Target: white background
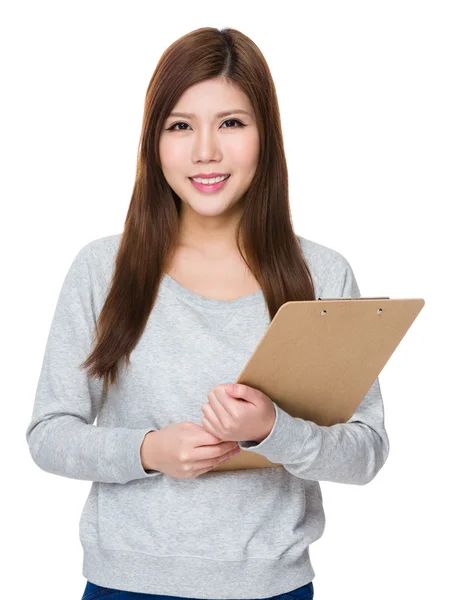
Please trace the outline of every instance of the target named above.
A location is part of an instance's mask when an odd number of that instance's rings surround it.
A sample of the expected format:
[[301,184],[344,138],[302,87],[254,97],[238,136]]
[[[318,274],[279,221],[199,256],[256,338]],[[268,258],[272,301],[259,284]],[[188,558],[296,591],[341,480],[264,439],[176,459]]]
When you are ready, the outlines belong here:
[[342,252],[352,265],[363,296],[423,297],[426,305],[380,375],[386,424],[391,446],[389,458],[377,478],[365,487],[322,482],[326,517],[326,532],[310,549],[315,573],[315,600],[451,599],[458,593],[459,527],[458,343],[459,338],[458,227],[460,146],[459,33],[458,2],[389,1],[337,2],[105,2],[73,2],[11,2],[1,7],[1,165],[2,376],[3,424],[1,437],[3,585],[2,598],[80,599],[85,586],[77,523],[91,484],[44,473],[32,461],[25,439],[50,323],[63,279],[78,250],[92,239],[121,232],[132,191],[145,92],[160,55],[175,39],[201,26],[233,27],[251,37],[265,55],[277,88],[289,173],[290,199],[296,233]]

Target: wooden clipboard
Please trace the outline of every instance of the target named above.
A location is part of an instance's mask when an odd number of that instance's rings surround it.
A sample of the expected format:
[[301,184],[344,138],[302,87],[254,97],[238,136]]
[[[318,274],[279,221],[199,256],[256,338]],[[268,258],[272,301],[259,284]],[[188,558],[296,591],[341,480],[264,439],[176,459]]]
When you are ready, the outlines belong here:
[[[281,306],[236,381],[260,390],[267,395],[288,414],[326,426],[347,422],[352,416],[425,304],[423,298],[393,299],[388,297],[350,298],[325,298],[312,301],[288,301]],[[283,466],[270,461],[265,457],[245,450],[209,471],[272,467]]]

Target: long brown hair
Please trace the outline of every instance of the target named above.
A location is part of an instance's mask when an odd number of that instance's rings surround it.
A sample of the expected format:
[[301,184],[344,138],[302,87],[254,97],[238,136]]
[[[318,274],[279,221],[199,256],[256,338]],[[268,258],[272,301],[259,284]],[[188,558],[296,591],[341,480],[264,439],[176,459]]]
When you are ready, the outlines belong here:
[[178,241],[181,200],[165,180],[159,159],[159,139],[163,124],[183,93],[189,86],[205,80],[224,77],[247,95],[255,111],[260,143],[260,151],[257,170],[244,197],[242,216],[237,227],[236,239],[239,252],[261,287],[271,320],[285,301],[315,300],[314,284],[292,224],[289,204],[288,177],[277,97],[273,80],[264,57],[254,42],[236,29],[204,27],[187,34],[177,40],[162,54],[148,86],[145,99],[143,120],[138,152],[135,182],[118,250],[110,290],[97,320],[95,348],[81,367],[87,369],[90,376],[104,377],[104,391],[118,380],[118,363],[121,358],[128,364],[130,354],[142,334],[156,299],[161,279]]

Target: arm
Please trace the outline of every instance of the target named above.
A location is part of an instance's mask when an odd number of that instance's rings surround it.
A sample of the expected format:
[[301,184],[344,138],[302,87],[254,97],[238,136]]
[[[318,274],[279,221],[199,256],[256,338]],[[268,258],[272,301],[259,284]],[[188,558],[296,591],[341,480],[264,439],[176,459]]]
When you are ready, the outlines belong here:
[[[274,425],[268,436],[259,443],[251,442],[240,442],[240,448],[263,455],[272,462],[282,464],[287,471],[300,478],[304,479],[361,485],[368,483],[373,479],[386,461],[389,453],[389,442],[384,423],[384,409],[378,377],[374,382],[356,411],[346,423],[340,423],[330,426],[320,426],[310,421],[292,417],[275,404],[276,416]],[[360,297],[360,292],[353,272],[347,261],[342,257],[345,263],[343,283],[337,294],[331,297]]]
[[140,452],[141,454],[141,461],[143,469],[148,473],[160,473],[160,471],[156,469],[151,457],[156,455],[156,436],[155,434],[157,430],[153,430],[148,432],[144,438],[142,443]]
[[69,478],[111,483],[126,483],[132,480],[155,476],[161,472],[146,472],[142,465],[140,451],[144,438],[153,428],[101,427],[93,425],[102,401],[102,380],[90,378],[79,366],[90,353],[95,322],[94,305],[91,284],[90,260],[92,251],[90,242],[80,250],[71,265],[62,286],[48,336],[31,419],[26,431],[26,438],[33,461],[44,471]]

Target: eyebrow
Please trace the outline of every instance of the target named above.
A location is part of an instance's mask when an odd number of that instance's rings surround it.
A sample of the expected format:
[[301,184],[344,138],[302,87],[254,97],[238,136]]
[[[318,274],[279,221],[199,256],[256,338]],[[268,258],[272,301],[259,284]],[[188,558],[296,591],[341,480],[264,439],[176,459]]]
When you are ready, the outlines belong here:
[[[234,110],[229,110],[221,112],[216,114],[216,117],[220,117],[219,118],[227,116],[234,114],[245,114],[251,117],[250,113],[242,109],[236,109]],[[169,116],[192,118],[196,117],[196,115],[192,113],[171,112]]]

